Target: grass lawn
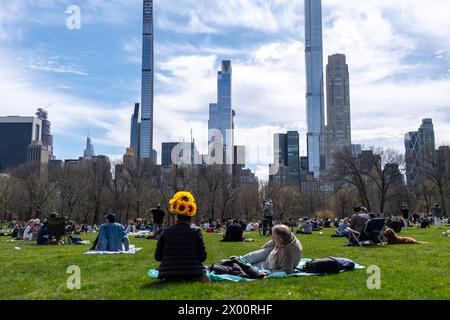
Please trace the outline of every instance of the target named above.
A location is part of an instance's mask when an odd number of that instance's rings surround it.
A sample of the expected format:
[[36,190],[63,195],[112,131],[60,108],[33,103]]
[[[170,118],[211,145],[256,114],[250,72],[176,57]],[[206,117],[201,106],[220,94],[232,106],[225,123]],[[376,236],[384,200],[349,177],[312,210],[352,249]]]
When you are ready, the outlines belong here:
[[[326,230],[324,235],[313,234],[298,236],[304,248],[303,257],[314,258],[330,256],[346,257],[366,266],[376,265],[381,268],[381,290],[369,290],[366,283],[369,276],[365,270],[360,270],[322,277],[299,277],[261,280],[247,283],[190,283],[162,284],[158,281],[148,278],[147,271],[151,268],[156,268],[158,264],[153,258],[156,241],[130,238],[133,244],[144,249],[135,255],[82,255],[90,246],[60,246],[48,247],[26,246],[24,241],[8,242],[9,237],[0,237],[0,273],[2,277],[2,283],[0,287],[0,299],[139,299],[186,299],[190,300],[229,299],[233,300],[260,299],[291,300],[318,299],[450,299],[450,237],[441,237],[441,231],[412,228],[402,231],[401,236],[411,236],[423,241],[429,241],[429,244],[369,247],[364,248],[343,246],[345,238],[330,238],[332,230]],[[251,243],[220,243],[221,234],[204,234],[208,253],[207,266],[233,255],[240,255],[259,248],[269,238],[262,238],[256,232],[246,236],[256,240]],[[66,270],[69,265],[77,265],[81,268],[82,290],[69,290],[66,286],[67,277]],[[82,238],[93,241],[93,235]]]

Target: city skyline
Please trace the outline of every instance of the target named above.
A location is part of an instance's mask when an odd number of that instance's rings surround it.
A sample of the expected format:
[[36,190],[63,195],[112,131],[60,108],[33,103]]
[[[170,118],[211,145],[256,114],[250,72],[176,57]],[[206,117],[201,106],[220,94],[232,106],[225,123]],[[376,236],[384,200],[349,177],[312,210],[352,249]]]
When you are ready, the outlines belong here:
[[[188,35],[188,41],[180,40],[180,31],[170,31],[173,26],[156,18],[156,86],[165,89],[155,95],[155,108],[162,111],[160,116],[155,114],[155,122],[159,122],[154,145],[158,149],[161,141],[181,141],[180,137],[188,137],[191,125],[197,142],[201,142],[206,128],[208,102],[214,101],[215,85],[214,74],[220,65],[220,61],[228,58],[232,60],[235,74],[234,89],[238,116],[237,127],[268,131],[267,145],[272,145],[272,133],[290,130],[299,130],[301,155],[305,155],[305,143],[306,128],[304,100],[304,69],[302,29],[303,1],[286,6],[286,10],[295,8],[295,19],[282,21],[283,9],[274,5],[265,10],[255,8],[256,12],[262,14],[270,11],[274,18],[263,33],[264,40],[244,44],[238,36],[237,43],[225,43],[232,36],[217,27],[232,22],[213,22],[195,11],[186,24],[189,30],[202,36]],[[394,146],[403,153],[403,137],[406,132],[415,130],[422,118],[434,118],[437,144],[449,143],[450,131],[448,111],[450,98],[445,89],[449,82],[445,68],[449,69],[448,49],[434,43],[420,57],[421,48],[405,35],[400,33],[397,24],[382,15],[383,11],[396,12],[395,6],[367,4],[358,7],[357,11],[368,15],[367,25],[354,15],[339,1],[324,1],[324,56],[338,52],[347,54],[352,81],[352,118],[354,142],[370,146]],[[107,66],[117,64],[117,59],[124,56],[136,60],[133,51],[120,50],[110,58],[105,58],[98,71],[92,65],[100,58],[84,56],[84,66],[76,55],[67,53],[68,60],[52,61],[41,52],[26,52],[21,57],[31,72],[25,76],[39,81],[27,81],[46,88],[45,84],[56,76],[60,87],[49,94],[47,89],[41,95],[40,87],[23,90],[21,95],[14,95],[23,84],[14,69],[7,67],[5,73],[0,76],[0,91],[6,99],[0,103],[0,114],[5,115],[32,115],[35,109],[53,101],[53,106],[48,110],[55,142],[55,155],[59,158],[74,158],[81,154],[85,139],[84,132],[90,130],[98,152],[113,157],[122,155],[129,142],[129,118],[133,103],[140,100],[138,62],[129,61],[121,65],[113,79],[120,78],[125,66],[128,79],[118,82],[117,87],[131,87],[126,89],[107,86],[109,97],[99,89],[82,90],[80,83],[88,79],[89,86],[106,81],[97,77],[112,75],[105,71]],[[45,31],[41,37],[43,47],[50,46],[49,35],[60,27],[67,42],[88,52],[96,47],[91,42],[73,41],[78,38],[89,40],[87,33],[93,30],[103,36],[102,30],[111,29],[118,33],[115,22],[100,22],[96,24],[89,20],[89,9],[81,3],[81,7],[86,18],[81,30],[64,30],[64,24],[56,26],[44,16],[38,29]],[[1,14],[0,47],[8,49],[21,45],[10,39],[8,31],[14,24],[13,10],[37,8],[18,1],[14,8],[7,7]],[[123,41],[108,40],[109,47],[116,44],[132,49],[133,40],[127,43],[127,35],[140,36],[128,30],[137,30],[140,26],[131,26],[134,22],[126,20],[127,29],[121,33]],[[357,26],[370,28],[376,22],[382,27],[376,39],[368,38],[348,44],[353,39],[370,32],[365,29],[355,31]],[[160,10],[160,17],[177,17],[171,5],[156,1],[156,10]],[[232,27],[245,31],[257,38],[259,22]],[[225,41],[217,44],[213,51],[199,44],[208,37]],[[29,24],[25,24],[21,42],[30,45],[32,32]],[[383,39],[398,40],[393,51],[381,44]],[[296,36],[287,32],[287,37],[280,38],[279,34],[289,29],[283,23],[292,23]],[[142,10],[142,1],[133,1],[131,5],[137,16]],[[358,58],[358,53],[372,58],[367,69]],[[176,55],[174,47],[186,45],[186,54]],[[10,61],[8,50],[2,51],[0,61]],[[388,53],[397,64],[379,57]],[[110,10],[117,15],[123,14],[114,4]],[[21,66],[13,57],[13,63],[2,63],[7,66]],[[402,47],[411,49],[412,54],[400,53]],[[375,47],[365,46],[368,39],[374,41]],[[221,4],[214,3],[207,6],[212,10]],[[436,19],[433,23],[442,26],[442,20]],[[12,81],[7,82],[6,75],[12,75]],[[64,22],[67,16],[61,14],[60,20]],[[393,27],[392,31],[386,31],[385,26]],[[106,115],[103,109],[112,106]],[[411,12],[416,12],[418,8],[411,6]],[[240,53],[248,48],[249,55]],[[158,54],[164,59],[158,63]],[[430,58],[434,63],[424,64]],[[338,40],[331,40],[333,33]],[[204,141],[200,149],[204,153]],[[256,169],[264,164],[256,163]],[[180,126],[188,122],[189,126]]]

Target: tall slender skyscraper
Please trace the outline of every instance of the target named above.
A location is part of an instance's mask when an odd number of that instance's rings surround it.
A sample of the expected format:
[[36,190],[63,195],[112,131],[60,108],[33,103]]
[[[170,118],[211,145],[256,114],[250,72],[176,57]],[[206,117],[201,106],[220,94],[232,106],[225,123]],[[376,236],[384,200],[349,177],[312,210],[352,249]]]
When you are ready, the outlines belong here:
[[323,137],[322,135],[324,127],[324,104],[323,81],[323,55],[322,32],[322,15],[321,0],[305,0],[305,53],[306,67],[307,89],[306,100],[307,98],[307,123],[308,127],[307,140],[307,147],[309,167],[310,172],[313,172],[315,178],[320,178],[320,172],[324,162]]
[[131,117],[131,121],[130,142],[130,148],[132,148],[137,156],[139,156],[139,152],[140,138],[140,132],[139,111],[139,107],[140,107],[139,103],[136,103],[133,115]]
[[43,143],[47,148],[49,155],[49,160],[51,160],[54,158],[53,153],[53,136],[51,133],[51,123],[48,119],[48,112],[42,108],[38,108],[36,114],[37,117],[41,120],[42,120],[42,141]]
[[222,62],[222,69],[218,73],[218,102],[210,105],[208,126],[209,132],[209,136],[208,138],[209,144],[220,142],[223,148],[223,158],[216,155],[215,157],[218,162],[222,164],[233,164],[234,142],[233,132],[234,126],[234,112],[232,108],[232,72],[231,61],[226,60]]
[[140,149],[140,158],[155,159],[155,153],[153,150],[153,122],[154,116],[153,112],[154,92],[154,46],[153,23],[153,0],[143,0],[143,46],[142,51],[142,80],[141,113],[141,126]]
[[325,131],[326,135],[325,146],[325,155],[326,171],[331,174],[335,166],[335,153],[346,149],[351,149],[351,128],[349,70],[346,61],[346,56],[343,54],[335,54],[328,57],[328,64],[326,70],[327,102],[327,125]]
[[95,155],[94,146],[91,141],[91,139],[88,135],[86,142],[86,148],[84,151],[84,158],[87,160],[92,160],[92,159]]

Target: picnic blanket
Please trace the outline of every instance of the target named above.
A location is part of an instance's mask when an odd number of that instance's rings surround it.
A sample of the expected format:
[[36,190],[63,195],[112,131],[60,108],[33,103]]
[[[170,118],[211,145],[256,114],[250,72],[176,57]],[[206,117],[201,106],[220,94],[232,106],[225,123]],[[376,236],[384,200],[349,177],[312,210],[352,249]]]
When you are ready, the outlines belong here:
[[[249,279],[227,274],[219,275],[212,272],[207,271],[206,275],[208,276],[211,281],[216,282],[226,281],[239,282],[250,282],[258,279]],[[297,277],[304,276],[324,276],[327,274],[317,274],[301,272],[296,272],[292,274],[288,275],[287,273],[283,272],[271,272],[261,268],[257,268],[262,272],[266,272],[269,274],[263,279],[272,278]],[[159,274],[158,270],[152,269],[148,271],[148,276],[151,278],[157,279]],[[313,259],[303,258],[300,262],[296,269],[300,269],[308,262]],[[355,263],[355,269],[364,269],[365,266]],[[346,271],[342,269],[341,273]]]
[[130,246],[129,250],[127,251],[107,252],[109,251],[92,251],[86,252],[83,254],[93,255],[98,254],[102,255],[103,254],[134,254],[143,249],[141,248],[137,248],[133,246]]

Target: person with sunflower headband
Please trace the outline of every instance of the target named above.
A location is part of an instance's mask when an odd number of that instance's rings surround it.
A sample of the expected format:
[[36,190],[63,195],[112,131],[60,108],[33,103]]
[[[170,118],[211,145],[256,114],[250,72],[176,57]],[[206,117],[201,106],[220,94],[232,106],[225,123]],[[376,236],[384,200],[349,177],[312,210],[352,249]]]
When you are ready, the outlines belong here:
[[190,192],[179,192],[169,201],[169,212],[177,216],[177,223],[164,229],[160,235],[155,253],[155,259],[161,263],[158,269],[159,274],[158,278],[167,281],[190,281],[192,280],[205,281],[209,280],[206,274],[206,270],[202,263],[207,259],[207,254],[200,228],[191,228],[191,218],[195,216],[197,212],[197,206],[194,198]]

